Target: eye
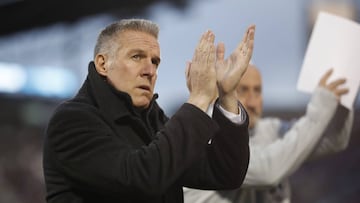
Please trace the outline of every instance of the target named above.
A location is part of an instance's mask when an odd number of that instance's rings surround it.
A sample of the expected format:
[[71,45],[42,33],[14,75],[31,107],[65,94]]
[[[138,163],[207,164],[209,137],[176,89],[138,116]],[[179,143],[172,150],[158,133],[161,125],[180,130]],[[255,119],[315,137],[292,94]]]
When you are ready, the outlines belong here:
[[262,90],[261,87],[257,87],[256,86],[255,91],[257,94],[261,94]]
[[152,59],[152,64],[157,65],[155,66],[159,66],[160,62],[160,60],[156,59]]
[[238,93],[239,95],[244,94],[248,91],[248,88],[245,86],[240,86],[240,88],[238,88]]
[[133,54],[132,59],[136,60],[140,60],[141,58],[141,56],[137,54],[135,55],[134,56]]

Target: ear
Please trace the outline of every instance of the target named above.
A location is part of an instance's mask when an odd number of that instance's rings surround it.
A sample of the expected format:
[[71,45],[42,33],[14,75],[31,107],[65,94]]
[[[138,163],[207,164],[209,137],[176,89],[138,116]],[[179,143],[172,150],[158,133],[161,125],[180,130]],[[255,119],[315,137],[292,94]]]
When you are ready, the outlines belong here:
[[102,54],[98,54],[97,56],[96,54],[94,61],[96,69],[99,74],[103,76],[107,76],[107,64],[105,63],[108,63],[107,58],[107,56]]

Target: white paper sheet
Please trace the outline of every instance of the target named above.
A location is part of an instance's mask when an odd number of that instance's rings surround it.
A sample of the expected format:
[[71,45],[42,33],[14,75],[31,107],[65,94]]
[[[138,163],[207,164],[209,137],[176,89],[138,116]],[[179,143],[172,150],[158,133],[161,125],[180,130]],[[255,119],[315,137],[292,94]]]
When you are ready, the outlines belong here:
[[349,109],[352,109],[359,89],[360,79],[360,24],[353,21],[324,12],[320,12],[317,18],[306,52],[297,85],[298,90],[311,93],[317,86],[321,77],[331,68],[334,69],[333,73],[328,82],[332,81],[336,78],[342,77],[346,78],[345,86],[349,88],[349,93],[341,97],[341,103]]

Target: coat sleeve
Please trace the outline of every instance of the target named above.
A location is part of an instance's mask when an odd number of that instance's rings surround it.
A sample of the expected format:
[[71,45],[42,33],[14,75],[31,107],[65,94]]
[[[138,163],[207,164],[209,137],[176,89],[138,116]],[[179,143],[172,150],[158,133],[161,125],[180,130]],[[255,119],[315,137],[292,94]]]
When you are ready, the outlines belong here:
[[182,180],[186,182],[182,183],[188,187],[200,189],[232,189],[240,187],[245,177],[247,171],[249,160],[249,150],[248,119],[245,109],[241,112],[245,114],[245,119],[243,123],[239,124],[234,123],[224,116],[218,107],[215,107],[212,116],[213,120],[215,120],[219,127],[219,130],[211,140],[211,143],[206,146],[206,152],[201,159],[192,166],[185,174]]
[[[123,138],[127,135],[113,135],[113,132],[93,107],[80,107],[75,104],[66,106],[56,112],[48,127],[44,153],[48,156],[52,154],[51,158],[56,162],[56,166],[66,178],[72,187],[78,190],[86,190],[86,192],[94,192],[105,195],[132,195],[136,194],[157,195],[164,194],[169,187],[175,184],[181,175],[191,166],[203,156],[208,142],[215,132],[221,131],[223,126],[219,125],[201,110],[190,104],[184,104],[166,124],[163,130],[159,131],[155,140],[139,149],[135,149]],[[220,145],[227,145],[226,140]]]
[[296,170],[309,156],[319,142],[326,129],[334,115],[337,107],[337,102],[335,96],[330,92],[322,88],[317,88],[314,93],[307,107],[306,114],[296,121],[292,127],[287,131],[283,137],[278,139],[265,147],[251,146],[251,155],[248,172],[245,179],[244,184],[246,186],[266,186],[275,185]]

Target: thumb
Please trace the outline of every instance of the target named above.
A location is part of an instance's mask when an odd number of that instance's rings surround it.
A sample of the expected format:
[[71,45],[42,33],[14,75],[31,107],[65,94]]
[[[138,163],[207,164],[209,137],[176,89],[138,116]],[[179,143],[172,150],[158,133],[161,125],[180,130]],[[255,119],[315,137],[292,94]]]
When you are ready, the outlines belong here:
[[191,91],[191,88],[189,75],[191,66],[191,62],[189,61],[187,61],[185,71],[186,83],[189,90]]

